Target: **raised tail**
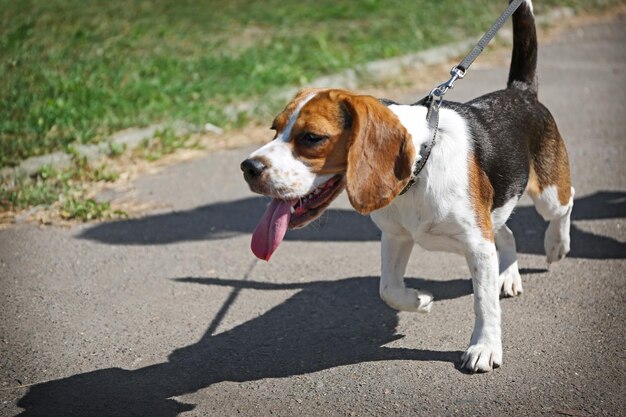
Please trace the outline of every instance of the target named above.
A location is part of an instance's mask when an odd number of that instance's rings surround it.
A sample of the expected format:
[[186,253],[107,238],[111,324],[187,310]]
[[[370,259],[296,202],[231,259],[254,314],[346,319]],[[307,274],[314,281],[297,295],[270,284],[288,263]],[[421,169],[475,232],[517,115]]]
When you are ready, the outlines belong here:
[[538,88],[538,84],[536,76],[537,54],[537,38],[534,18],[531,0],[525,0],[513,14],[513,47],[511,63],[507,87],[512,88],[528,89],[537,94]]

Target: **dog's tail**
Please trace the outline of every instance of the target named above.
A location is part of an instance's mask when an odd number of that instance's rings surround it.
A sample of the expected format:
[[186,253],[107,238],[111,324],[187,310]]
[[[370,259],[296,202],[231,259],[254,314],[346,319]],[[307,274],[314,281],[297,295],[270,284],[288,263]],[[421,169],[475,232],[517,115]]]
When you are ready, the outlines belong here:
[[512,57],[507,87],[530,90],[536,94],[538,90],[538,84],[536,76],[537,54],[537,38],[532,4],[532,0],[525,0],[519,7],[513,15],[513,46]]

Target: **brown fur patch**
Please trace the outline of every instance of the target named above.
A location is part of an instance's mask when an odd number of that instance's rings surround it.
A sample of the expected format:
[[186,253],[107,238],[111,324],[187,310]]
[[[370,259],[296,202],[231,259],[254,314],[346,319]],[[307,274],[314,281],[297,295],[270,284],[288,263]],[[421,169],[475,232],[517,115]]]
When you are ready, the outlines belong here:
[[527,192],[532,196],[537,196],[541,193],[542,189],[533,166],[532,161],[531,162],[528,183],[526,189]]
[[571,184],[569,162],[567,151],[563,140],[554,121],[550,120],[540,138],[535,138],[529,144],[531,155],[531,159],[530,176],[526,191],[533,196],[537,196],[546,188],[555,184],[557,190],[559,202],[563,205],[568,205],[571,197]]
[[[314,172],[320,174],[346,173],[347,165],[348,142],[349,134],[345,127],[346,122],[338,90],[330,90],[319,93],[302,108],[299,116],[293,127],[291,138],[296,156],[306,164]],[[327,138],[313,146],[300,139],[304,133],[310,133]]]
[[494,189],[486,174],[478,164],[475,154],[471,153],[469,157],[468,172],[470,199],[474,210],[477,223],[481,230],[482,236],[486,239],[493,242],[494,238],[493,226],[491,219],[491,209],[493,205]]
[[278,132],[284,130],[287,124],[290,117],[294,112],[300,104],[309,94],[314,93],[319,93],[328,89],[314,88],[306,88],[299,91],[296,95],[286,106],[278,115],[274,120],[272,126]]
[[411,137],[395,115],[375,98],[370,96],[352,96],[345,97],[344,101],[351,118],[347,168],[347,189],[349,198],[352,205],[360,214],[365,214],[388,205],[399,194],[409,181],[412,172],[415,150],[411,141]]

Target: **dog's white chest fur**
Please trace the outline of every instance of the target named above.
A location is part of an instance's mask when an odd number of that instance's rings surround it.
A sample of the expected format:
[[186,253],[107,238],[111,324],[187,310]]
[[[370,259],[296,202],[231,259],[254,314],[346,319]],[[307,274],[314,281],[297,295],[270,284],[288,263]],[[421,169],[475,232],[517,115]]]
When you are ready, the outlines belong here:
[[[438,134],[427,164],[419,175],[417,181],[406,194],[399,196],[388,206],[373,212],[371,216],[374,222],[386,233],[404,235],[409,234],[414,242],[427,249],[462,253],[464,241],[468,238],[464,233],[475,221],[473,212],[469,203],[468,166],[468,155],[471,149],[466,123],[457,113],[448,109],[441,109]],[[415,148],[419,149],[422,144],[432,139],[432,132],[427,128],[426,117],[426,108],[419,106],[391,105],[390,109],[395,113],[411,135]]]

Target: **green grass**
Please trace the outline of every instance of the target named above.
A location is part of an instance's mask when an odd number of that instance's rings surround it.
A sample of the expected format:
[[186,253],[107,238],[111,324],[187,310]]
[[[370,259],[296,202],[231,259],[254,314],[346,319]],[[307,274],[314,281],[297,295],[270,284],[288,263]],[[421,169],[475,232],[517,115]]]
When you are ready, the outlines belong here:
[[153,161],[159,159],[165,155],[172,153],[179,149],[186,148],[200,148],[199,144],[191,139],[190,135],[178,135],[172,128],[166,128],[156,133],[154,137],[143,141],[141,145],[135,152],[135,154],[149,161]]
[[98,202],[86,196],[85,184],[102,181],[107,182],[115,181],[119,175],[104,165],[95,168],[89,165],[86,160],[74,153],[71,167],[62,171],[57,171],[48,166],[44,167],[31,177],[13,179],[12,184],[0,184],[0,210],[17,211],[35,206],[43,206],[48,208],[56,206],[56,210],[63,219],[89,220],[102,218],[125,217],[125,212],[113,210],[108,202]]
[[[306,83],[316,77],[365,62],[420,50],[484,31],[505,6],[505,1],[483,0],[462,1],[452,0],[304,0],[291,2],[283,0],[204,0],[168,0],[152,1],[130,0],[0,0],[0,166],[12,166],[27,157],[67,148],[72,144],[100,142],[112,132],[126,127],[178,120],[199,124],[210,122],[224,127],[226,117],[223,108],[230,103],[262,96],[276,87]],[[623,0],[548,0],[535,2],[537,12],[555,5],[595,8],[618,4]]]

